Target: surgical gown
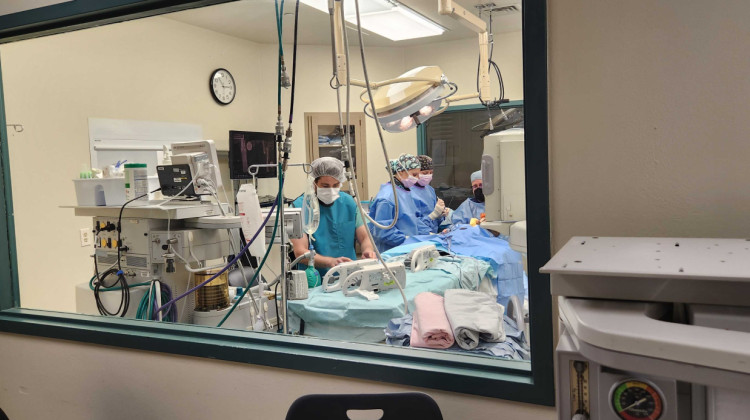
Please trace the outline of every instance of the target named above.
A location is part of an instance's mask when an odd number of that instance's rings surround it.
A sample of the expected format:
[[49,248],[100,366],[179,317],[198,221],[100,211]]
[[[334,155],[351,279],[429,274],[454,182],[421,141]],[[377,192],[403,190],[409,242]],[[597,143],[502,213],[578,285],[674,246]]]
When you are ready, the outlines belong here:
[[418,221],[419,234],[437,233],[439,225],[443,219],[442,215],[436,220],[429,218],[429,214],[433,211],[437,202],[437,197],[433,188],[428,185],[424,187],[416,185],[410,189],[413,199],[417,208],[423,216]]
[[[313,235],[313,245],[316,252],[321,255],[331,257],[346,257],[356,261],[355,242],[356,238],[355,234],[356,228],[363,225],[363,221],[357,210],[355,201],[349,194],[342,192],[339,198],[330,205],[320,204],[320,222],[317,230]],[[300,196],[293,203],[294,207],[301,208],[304,196]],[[316,268],[322,277],[330,268]],[[300,264],[300,269],[306,269],[305,264]]]
[[471,218],[479,219],[481,217],[481,213],[485,213],[485,203],[475,201],[474,198],[468,198],[451,214],[451,224],[469,224]]
[[[368,226],[379,250],[384,251],[399,245],[408,237],[419,234],[418,221],[421,215],[417,208],[410,192],[399,185],[396,189],[399,206],[398,220],[395,226],[389,229],[381,229],[371,224]],[[395,205],[392,187],[389,182],[381,185],[379,192],[370,204],[369,216],[382,225],[390,225],[394,218],[394,211]]]

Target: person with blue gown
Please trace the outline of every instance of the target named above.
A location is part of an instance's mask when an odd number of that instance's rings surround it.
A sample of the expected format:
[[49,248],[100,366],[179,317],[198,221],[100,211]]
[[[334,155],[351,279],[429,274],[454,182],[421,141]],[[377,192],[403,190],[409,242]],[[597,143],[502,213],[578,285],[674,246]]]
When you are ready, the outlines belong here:
[[382,229],[372,224],[368,225],[378,250],[385,251],[403,243],[407,237],[419,234],[418,221],[421,215],[412,197],[411,191],[418,180],[421,166],[417,158],[410,154],[402,154],[399,158],[390,162],[390,169],[394,177],[394,185],[389,182],[382,184],[378,193],[370,205],[369,214],[371,218],[381,225],[389,226],[395,218],[395,209],[394,186],[398,202],[398,219],[395,225],[389,229]]
[[482,175],[481,170],[472,173],[470,177],[473,196],[468,198],[454,211],[450,217],[451,223],[455,225],[460,224],[469,224],[472,218],[478,219],[481,223],[482,219],[482,214],[485,213],[485,199],[482,188]]
[[[320,220],[318,228],[313,235],[313,245],[316,252],[314,259],[314,266],[322,276],[331,268],[341,263],[357,259],[355,248],[355,240],[360,243],[363,258],[375,258],[375,253],[362,218],[358,212],[356,203],[352,197],[345,192],[340,192],[341,183],[345,181],[344,164],[338,159],[331,157],[322,157],[312,162],[310,175],[313,179],[316,193],[320,207]],[[295,258],[309,251],[309,241],[306,236],[299,239],[291,239]],[[300,196],[293,203],[294,207],[301,208],[304,196]],[[310,261],[302,260],[301,269],[305,270]]]
[[417,208],[423,216],[419,220],[419,234],[422,235],[433,233],[437,233],[440,225],[444,219],[444,214],[447,213],[443,200],[438,198],[434,189],[430,184],[433,176],[433,161],[428,155],[419,155],[417,157],[420,163],[420,172],[418,181],[411,190],[414,201]]

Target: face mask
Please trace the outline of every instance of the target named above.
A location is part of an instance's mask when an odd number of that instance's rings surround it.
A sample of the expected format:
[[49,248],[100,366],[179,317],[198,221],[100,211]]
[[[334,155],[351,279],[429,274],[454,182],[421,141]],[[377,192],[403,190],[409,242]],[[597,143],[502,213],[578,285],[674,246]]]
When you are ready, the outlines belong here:
[[340,188],[324,188],[318,187],[316,195],[320,201],[327,205],[332,204],[335,200],[339,198],[339,194]]
[[415,177],[411,175],[406,179],[402,179],[401,182],[404,186],[406,188],[411,188],[418,182],[418,178]]
[[423,187],[429,185],[432,179],[433,175],[434,174],[429,174],[423,175],[425,174],[420,174],[418,183]]
[[484,196],[482,188],[478,188],[473,191],[474,199],[479,202],[484,202],[485,200],[485,196]]

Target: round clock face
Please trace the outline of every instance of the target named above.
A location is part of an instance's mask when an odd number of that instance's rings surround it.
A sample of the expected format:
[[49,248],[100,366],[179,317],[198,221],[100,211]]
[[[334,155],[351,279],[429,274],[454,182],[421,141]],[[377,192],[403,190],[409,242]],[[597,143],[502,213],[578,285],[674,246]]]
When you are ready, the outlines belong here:
[[235,97],[236,91],[236,87],[235,82],[230,72],[225,69],[217,69],[212,74],[210,80],[210,89],[213,97],[219,104],[226,105],[232,102]]

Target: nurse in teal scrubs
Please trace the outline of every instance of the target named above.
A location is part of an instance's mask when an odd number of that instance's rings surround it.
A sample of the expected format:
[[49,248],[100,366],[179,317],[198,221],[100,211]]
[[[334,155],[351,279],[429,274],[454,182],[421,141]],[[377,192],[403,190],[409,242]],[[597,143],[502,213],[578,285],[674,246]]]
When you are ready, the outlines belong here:
[[[322,276],[331,268],[343,262],[356,260],[355,245],[355,240],[360,243],[363,258],[375,258],[373,246],[368,237],[365,225],[357,209],[355,201],[349,194],[340,192],[341,183],[345,181],[344,166],[340,160],[330,157],[322,157],[312,162],[310,176],[313,177],[316,193],[320,206],[320,222],[317,230],[313,235],[313,245],[316,252],[314,260],[314,266]],[[309,250],[309,241],[307,237],[299,239],[291,239],[295,256],[298,257]],[[302,206],[303,196],[294,201],[293,206],[298,208]],[[306,259],[302,263],[309,263]]]

